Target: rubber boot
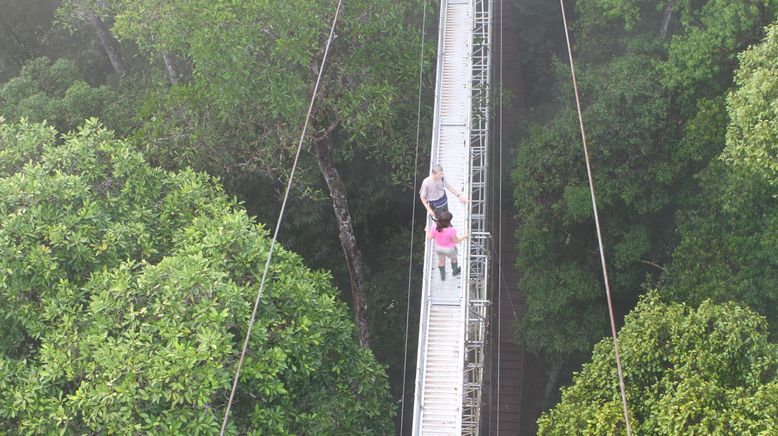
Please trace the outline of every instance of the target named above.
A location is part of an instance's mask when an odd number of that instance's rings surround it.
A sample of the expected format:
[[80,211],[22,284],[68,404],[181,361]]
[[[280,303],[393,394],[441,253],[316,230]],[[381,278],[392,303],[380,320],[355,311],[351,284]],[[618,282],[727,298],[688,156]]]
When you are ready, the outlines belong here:
[[444,281],[446,277],[445,268],[445,266],[439,266],[440,275],[441,281]]
[[453,276],[457,276],[459,275],[461,271],[461,267],[459,267],[458,263],[452,263],[452,272]]

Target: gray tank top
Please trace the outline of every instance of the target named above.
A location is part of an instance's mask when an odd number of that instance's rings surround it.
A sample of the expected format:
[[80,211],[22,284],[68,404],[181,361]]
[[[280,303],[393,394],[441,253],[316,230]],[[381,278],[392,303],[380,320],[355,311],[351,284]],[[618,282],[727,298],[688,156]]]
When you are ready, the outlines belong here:
[[434,180],[432,176],[428,176],[428,177],[424,179],[421,186],[420,193],[422,195],[428,200],[437,200],[441,198],[445,195],[444,187],[446,187],[450,190],[452,190],[451,186],[445,181],[445,178],[439,181]]

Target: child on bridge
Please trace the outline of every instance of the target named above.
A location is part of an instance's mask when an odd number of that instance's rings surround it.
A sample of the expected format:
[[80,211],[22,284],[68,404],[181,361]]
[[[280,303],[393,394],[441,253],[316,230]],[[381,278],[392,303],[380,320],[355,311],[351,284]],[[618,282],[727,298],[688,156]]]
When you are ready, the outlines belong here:
[[447,256],[451,261],[452,274],[455,276],[460,275],[461,269],[458,265],[456,245],[463,240],[469,238],[468,233],[461,236],[457,236],[457,232],[451,224],[452,215],[449,211],[436,212],[436,224],[427,229],[427,240],[435,239],[435,251],[438,255],[439,259],[438,266],[440,273],[441,280],[445,280],[445,260]]

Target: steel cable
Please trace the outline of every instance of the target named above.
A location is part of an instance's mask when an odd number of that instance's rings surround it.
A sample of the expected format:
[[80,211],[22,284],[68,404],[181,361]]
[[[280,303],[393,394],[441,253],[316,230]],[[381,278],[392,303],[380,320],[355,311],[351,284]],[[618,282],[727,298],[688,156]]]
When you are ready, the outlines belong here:
[[224,436],[232,403],[237,387],[240,374],[258,309],[264,289],[272,258],[273,251],[283,219],[288,199],[298,162],[305,136],[321,81],[329,50],[333,37],[335,28],[343,0],[339,0],[337,6],[328,37],[323,55],[316,82],[303,126],[289,178],[271,243],[269,248],[268,257],[266,261],[260,285],[253,308],[252,315],[248,327],[234,379],[228,402],[226,407],[220,432],[220,436]]
[[610,320],[611,332],[613,340],[615,357],[621,397],[626,427],[628,436],[632,435],[630,422],[624,381],[618,345],[618,340],[609,282],[602,238],[594,184],[582,114],[579,92],[577,84],[570,40],[564,4],[564,0],[560,0],[561,9],[571,70],[571,74],[574,90],[577,110],[582,140],[587,173],[588,178],[600,255]]
[[406,319],[404,345],[403,372],[401,400],[401,412],[399,433],[402,434],[404,423],[405,397],[408,348],[408,338],[411,296],[412,275],[414,246],[415,216],[416,212],[416,187],[418,176],[418,162],[420,138],[420,130],[422,99],[423,71],[424,52],[426,33],[426,17],[427,1],[423,0],[423,12],[421,34],[421,43],[419,63],[418,97],[417,118],[414,167],[414,177],[411,195],[412,199],[412,221],[410,231],[410,244],[408,268],[408,277],[406,309]]

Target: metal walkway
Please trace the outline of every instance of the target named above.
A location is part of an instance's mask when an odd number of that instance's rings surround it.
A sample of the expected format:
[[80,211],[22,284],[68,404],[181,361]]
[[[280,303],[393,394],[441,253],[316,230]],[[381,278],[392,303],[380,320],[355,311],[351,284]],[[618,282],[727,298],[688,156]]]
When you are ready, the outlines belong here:
[[459,233],[468,232],[472,238],[461,243],[459,260],[463,274],[454,278],[447,263],[447,280],[440,279],[431,241],[426,243],[418,348],[413,429],[413,435],[478,435],[479,431],[484,355],[489,304],[486,289],[489,260],[489,236],[486,229],[488,111],[490,64],[490,22],[491,0],[441,0],[431,164],[443,165],[448,182],[462,190],[471,201],[463,205],[452,196],[448,207],[454,218],[452,223]]

